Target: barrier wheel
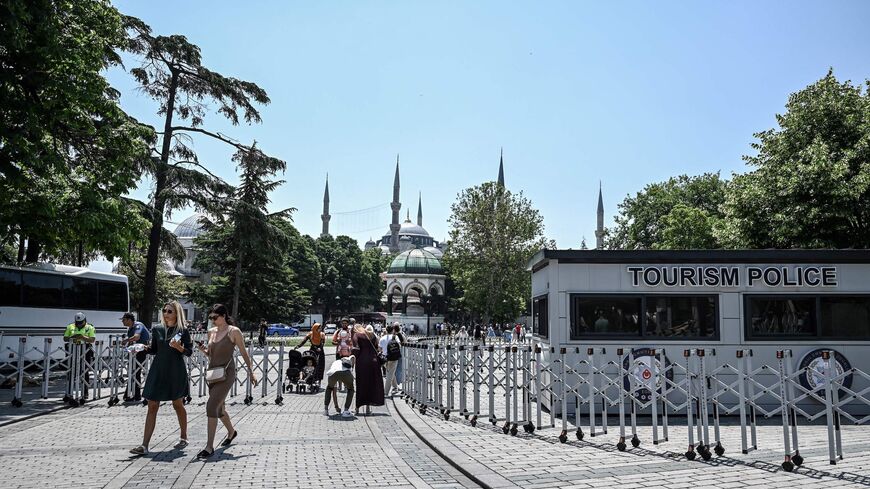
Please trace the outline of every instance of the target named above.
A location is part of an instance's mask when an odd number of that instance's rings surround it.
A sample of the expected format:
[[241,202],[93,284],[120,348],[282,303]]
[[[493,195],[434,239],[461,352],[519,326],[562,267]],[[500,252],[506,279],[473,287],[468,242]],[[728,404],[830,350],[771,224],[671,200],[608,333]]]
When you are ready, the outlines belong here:
[[699,450],[699,452],[701,456],[704,461],[709,461],[712,457],[712,453],[705,447],[704,451]]
[[631,440],[631,443],[633,447],[637,448],[641,443],[640,439],[635,435],[634,435]]
[[71,399],[72,398],[68,395],[64,395],[62,399],[62,402],[65,403],[70,403]]
[[624,441],[621,441],[617,443],[616,446],[619,451],[625,451],[626,449],[626,445]]
[[494,417],[490,417],[489,422],[494,426],[496,426],[497,422],[497,421]]
[[[714,451],[717,456],[722,456],[725,452],[725,450],[721,443],[717,443],[716,447],[714,447]],[[794,462],[798,465],[800,465],[800,463]]]
[[449,412],[444,412],[443,416],[445,420],[445,421],[449,420],[450,414]]
[[688,460],[694,460],[696,456],[696,454],[694,451],[690,450],[686,452],[685,451],[685,455]]
[[11,402],[14,407],[21,407],[23,403],[22,402],[20,399],[16,398],[14,398]]
[[130,397],[125,394],[123,397],[123,401],[126,402],[128,402],[132,400]]
[[790,461],[784,461],[781,466],[787,472],[792,472],[794,469],[794,464]]
[[508,422],[506,422],[502,429],[502,430],[504,434],[508,434],[510,429],[510,423]]
[[582,441],[584,438],[584,434],[582,430],[583,429],[578,428],[575,433],[575,435],[577,439]]
[[536,428],[534,424],[530,422],[526,425],[526,431],[531,434],[533,434]]
[[282,396],[278,396],[277,398],[276,396],[275,403],[277,405],[282,405],[283,403],[283,398]]
[[470,424],[472,427],[476,427],[477,423],[477,421],[476,417],[474,417],[470,420]]
[[512,424],[512,425],[509,433],[513,436],[516,436],[518,432],[518,427],[516,423]]
[[420,409],[420,413],[424,415],[426,414],[426,407],[424,406],[423,405]]
[[78,398],[77,405],[79,406],[83,406],[85,404],[85,400],[84,398],[80,398],[79,400]]
[[801,466],[804,460],[802,456],[798,454],[795,454],[791,459],[793,463],[797,466]]
[[566,431],[562,431],[559,436],[558,438],[561,443],[566,443],[568,438],[567,435]]

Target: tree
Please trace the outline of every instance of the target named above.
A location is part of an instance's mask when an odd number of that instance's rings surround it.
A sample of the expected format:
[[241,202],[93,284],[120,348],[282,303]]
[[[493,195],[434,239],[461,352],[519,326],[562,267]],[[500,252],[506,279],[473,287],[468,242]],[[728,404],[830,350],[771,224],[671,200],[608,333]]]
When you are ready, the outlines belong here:
[[379,306],[382,293],[382,284],[379,274],[385,270],[385,260],[381,255],[379,250],[369,250],[364,253],[355,240],[347,236],[323,236],[314,240],[316,254],[321,272],[320,280],[313,296],[314,304],[323,309],[324,320],[328,319],[330,314],[336,310],[347,313],[369,306]]
[[503,322],[512,320],[522,313],[530,296],[530,275],[526,268],[527,262],[535,252],[548,244],[543,235],[544,228],[542,216],[521,193],[515,195],[501,185],[493,182],[489,182],[464,190],[451,207],[450,245],[443,258],[456,284],[463,292],[464,303],[474,313],[483,316],[485,323],[492,319]]
[[110,257],[121,255],[144,224],[122,195],[135,187],[154,135],[153,130],[129,117],[118,105],[119,93],[111,87],[103,75],[103,70],[121,63],[117,51],[126,43],[121,14],[107,1],[9,0],[0,6],[0,105],[0,231],[0,244],[18,246],[16,261],[34,262],[47,256],[64,256],[81,265],[85,256],[101,253]]
[[785,115],[777,115],[778,127],[754,134],[758,141],[752,145],[758,154],[743,158],[754,170],[733,177],[724,206],[725,221],[716,228],[716,237],[730,247],[746,248],[870,248],[870,80],[865,90],[848,82],[840,83],[830,71],[824,78],[789,97]]
[[680,175],[663,182],[649,184],[633,197],[628,196],[618,205],[619,213],[615,218],[615,226],[607,230],[604,247],[612,249],[697,249],[720,248],[720,244],[713,236],[713,228],[723,216],[719,206],[725,201],[726,182],[721,179],[718,173],[706,173],[699,176]]
[[139,317],[149,317],[155,303],[157,268],[160,250],[159,245],[164,216],[179,208],[192,204],[198,209],[220,213],[220,204],[232,189],[214,175],[200,162],[190,144],[193,134],[210,137],[243,151],[253,151],[225,135],[202,128],[208,103],[217,103],[217,112],[237,126],[241,117],[248,123],[260,122],[261,118],[254,104],[269,104],[269,99],[265,91],[253,83],[222,75],[202,66],[200,49],[181,35],[153,36],[150,27],[140,20],[132,17],[125,17],[125,24],[131,37],[126,49],[141,58],[142,64],[130,71],[145,93],[159,103],[158,114],[164,117],[159,149],[154,148],[154,154],[146,168],[153,180],[152,208],[148,249],[146,260],[144,297]]

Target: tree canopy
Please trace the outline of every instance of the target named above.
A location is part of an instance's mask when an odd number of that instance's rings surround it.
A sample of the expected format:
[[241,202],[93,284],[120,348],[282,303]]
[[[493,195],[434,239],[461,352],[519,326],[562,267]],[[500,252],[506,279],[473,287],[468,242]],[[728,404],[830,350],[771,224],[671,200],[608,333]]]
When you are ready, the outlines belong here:
[[542,216],[521,193],[513,194],[503,186],[492,181],[463,190],[451,207],[449,246],[444,258],[453,280],[463,292],[463,305],[485,320],[510,321],[520,315],[526,308],[530,295],[530,274],[526,270],[527,263],[533,254],[548,243],[543,235],[544,228]]

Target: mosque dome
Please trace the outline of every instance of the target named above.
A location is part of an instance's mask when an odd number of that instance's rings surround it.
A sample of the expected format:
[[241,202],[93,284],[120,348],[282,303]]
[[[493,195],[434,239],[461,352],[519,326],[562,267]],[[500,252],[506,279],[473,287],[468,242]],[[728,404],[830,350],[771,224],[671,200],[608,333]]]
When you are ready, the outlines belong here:
[[409,220],[405,220],[401,225],[398,235],[419,236],[424,236],[429,237],[429,234],[423,227],[413,223]]
[[177,226],[174,232],[175,236],[179,238],[196,238],[203,232],[203,228],[200,222],[201,218],[205,217],[205,214],[197,213],[185,219],[180,223]]
[[423,250],[428,252],[440,260],[443,256],[443,251],[440,249],[434,246],[427,246],[423,248]]
[[439,275],[443,274],[443,270],[440,259],[430,252],[422,249],[412,249],[399,254],[393,259],[388,269],[388,273],[420,274],[432,274]]

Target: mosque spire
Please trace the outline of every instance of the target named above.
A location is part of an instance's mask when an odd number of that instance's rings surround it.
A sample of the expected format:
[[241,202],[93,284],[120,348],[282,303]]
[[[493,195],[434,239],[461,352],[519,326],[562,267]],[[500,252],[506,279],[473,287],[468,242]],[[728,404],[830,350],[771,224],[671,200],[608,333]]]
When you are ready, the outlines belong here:
[[603,237],[604,239],[604,209],[602,193],[602,186],[600,181],[599,184],[599,192],[597,210],[597,228],[595,232],[596,240],[596,249],[604,249]]
[[418,199],[418,204],[417,221],[417,225],[422,227],[422,193],[420,192]]
[[393,199],[391,203],[392,217],[392,221],[390,225],[391,237],[389,247],[390,253],[399,253],[398,233],[400,229],[399,218],[399,213],[401,208],[400,197],[400,185],[399,162],[399,156],[397,153],[396,165],[393,188]]
[[500,155],[500,159],[498,175],[498,179],[497,181],[498,185],[504,187],[504,181],[503,158],[503,148],[501,148]]
[[327,174],[324,194],[323,205],[323,214],[321,215],[322,223],[322,230],[321,237],[329,236],[329,222],[331,218],[329,211],[329,197],[328,176],[328,172]]

